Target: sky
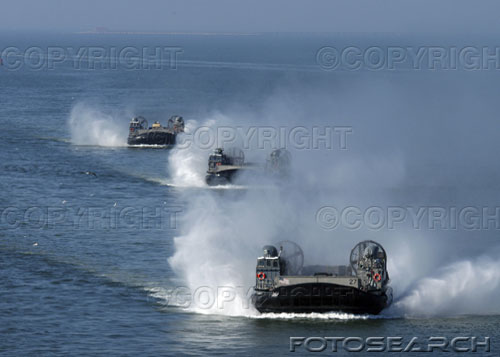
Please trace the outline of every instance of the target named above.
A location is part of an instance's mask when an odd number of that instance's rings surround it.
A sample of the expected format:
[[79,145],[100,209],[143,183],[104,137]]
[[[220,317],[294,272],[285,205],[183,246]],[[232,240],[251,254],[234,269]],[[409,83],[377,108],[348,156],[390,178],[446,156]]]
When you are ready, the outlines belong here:
[[40,30],[68,32],[90,31],[98,27],[105,27],[113,31],[178,32],[375,32],[436,32],[473,33],[498,32],[500,25],[498,18],[500,2],[489,0],[479,1],[447,0],[422,0],[418,1],[398,0],[254,0],[250,1],[232,0],[81,0],[0,0],[0,31],[13,30],[17,31]]

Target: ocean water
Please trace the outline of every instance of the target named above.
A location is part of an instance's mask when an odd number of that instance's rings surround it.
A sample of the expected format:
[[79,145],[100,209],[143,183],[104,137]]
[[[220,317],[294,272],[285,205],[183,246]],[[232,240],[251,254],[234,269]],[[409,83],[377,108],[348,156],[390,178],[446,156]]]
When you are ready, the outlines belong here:
[[[497,355],[500,348],[500,268],[498,234],[500,218],[494,215],[499,196],[499,169],[496,163],[499,102],[497,69],[398,68],[325,70],[317,62],[317,51],[324,46],[441,46],[491,45],[489,38],[418,38],[383,34],[249,35],[221,35],[3,34],[0,40],[2,49],[12,46],[20,49],[57,47],[65,50],[65,61],[52,63],[43,57],[38,67],[20,57],[5,58],[0,70],[0,355],[259,355],[306,354],[303,346],[290,353],[290,336],[401,337],[408,343],[414,336],[423,341],[433,336],[490,338],[490,353],[479,348],[477,354]],[[248,292],[254,282],[255,262],[263,245],[285,239],[301,243],[307,263],[346,263],[352,245],[365,238],[380,241],[387,250],[395,300],[393,306],[376,317],[341,314],[260,314],[248,305]],[[294,161],[293,178],[288,183],[254,182],[208,188],[203,181],[209,149],[194,142],[187,149],[127,148],[128,121],[135,115],[163,121],[176,113],[187,120],[187,137],[201,127],[309,129],[333,126],[352,128],[345,149],[335,140],[333,147],[289,147]],[[105,58],[75,64],[67,48],[109,49],[128,47],[139,49],[172,48],[179,52],[177,63],[163,62],[156,68],[119,63],[116,68]],[[323,206],[360,208],[377,207],[388,214],[382,226],[364,223],[361,227],[321,228],[315,213]],[[387,221],[390,207],[435,210],[416,225],[409,216],[391,226]],[[249,161],[263,161],[272,145],[258,144],[244,149]],[[466,208],[476,209],[454,221],[438,217]],[[477,223],[485,208],[490,218]],[[22,68],[13,68],[13,59],[21,59]]]

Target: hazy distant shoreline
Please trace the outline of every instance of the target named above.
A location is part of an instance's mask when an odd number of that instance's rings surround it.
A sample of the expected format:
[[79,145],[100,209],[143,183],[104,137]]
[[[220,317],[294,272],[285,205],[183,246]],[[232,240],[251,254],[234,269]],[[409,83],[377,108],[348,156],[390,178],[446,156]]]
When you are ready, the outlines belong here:
[[114,35],[120,34],[118,35],[191,35],[218,36],[222,35],[231,36],[256,36],[260,33],[255,33],[223,32],[155,32],[133,31],[80,31],[75,34],[86,34],[105,35],[109,34]]

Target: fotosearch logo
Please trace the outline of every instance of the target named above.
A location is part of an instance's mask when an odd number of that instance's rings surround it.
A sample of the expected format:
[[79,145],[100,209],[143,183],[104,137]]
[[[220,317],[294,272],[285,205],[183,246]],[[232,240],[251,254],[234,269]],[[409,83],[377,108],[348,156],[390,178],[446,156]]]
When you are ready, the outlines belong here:
[[365,47],[349,46],[338,48],[331,46],[326,46],[319,49],[316,54],[316,61],[320,68],[327,71],[340,70],[354,71],[359,70],[396,70],[400,69],[421,70],[500,70],[500,47],[476,46],[421,46],[417,47],[407,46],[377,46]]
[[384,336],[364,337],[290,337],[289,348],[289,352],[297,352],[298,350],[310,352],[322,352],[328,349],[329,351],[334,352],[344,351],[349,352],[432,352],[436,351],[449,352],[490,352],[490,337],[460,336],[450,338],[442,336],[434,336],[423,338],[415,336],[410,338],[405,338],[397,336],[383,337]]
[[353,132],[353,128],[349,126],[314,126],[310,127],[300,126],[289,127],[285,126],[253,126],[249,127],[235,126],[223,126],[215,128],[205,126],[201,126],[196,128],[193,132],[186,132],[182,135],[178,135],[176,147],[180,149],[185,149],[193,145],[198,148],[206,150],[218,147],[237,146],[243,149],[261,149],[266,150],[278,148],[301,150],[347,150],[350,136]]
[[440,206],[372,206],[366,207],[350,206],[339,208],[332,206],[324,206],[317,211],[315,216],[317,224],[324,230],[333,230],[339,228],[350,230],[357,230],[363,228],[376,231],[384,229],[392,230],[400,226],[409,226],[414,229],[445,230],[456,230],[460,229],[471,230],[484,230],[493,229],[500,230],[500,207],[472,206],[459,207],[455,206],[444,207]]

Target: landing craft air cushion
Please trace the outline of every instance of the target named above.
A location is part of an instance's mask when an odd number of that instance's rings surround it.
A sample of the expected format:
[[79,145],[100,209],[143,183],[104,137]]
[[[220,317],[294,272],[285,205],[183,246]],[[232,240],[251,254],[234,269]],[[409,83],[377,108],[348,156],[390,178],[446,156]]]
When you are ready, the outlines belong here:
[[389,276],[386,268],[387,262],[386,252],[381,245],[373,241],[364,241],[357,244],[351,252],[350,265],[346,266],[303,266],[303,253],[300,247],[294,243],[289,241],[280,242],[281,248],[279,254],[275,246],[265,246],[263,256],[258,258],[256,270],[256,283],[252,297],[252,302],[259,312],[293,313],[327,312],[336,311],[359,314],[378,314],[392,303],[392,288],[388,286]]
[[213,153],[209,156],[208,163],[208,168],[206,178],[206,183],[210,186],[227,184],[233,182],[236,177],[243,171],[253,170],[254,177],[263,174],[269,177],[282,178],[288,177],[291,163],[291,155],[286,149],[279,149],[272,151],[264,167],[254,164],[246,163],[243,151],[237,148],[229,148],[226,152],[221,148],[216,148]]
[[165,147],[172,147],[176,142],[176,135],[179,133],[184,131],[184,121],[182,117],[178,116],[173,116],[169,119],[167,127],[163,127],[159,122],[155,122],[151,127],[148,127],[148,123],[146,119],[140,116],[139,117],[135,117],[131,120],[129,128],[128,145],[155,145]]

